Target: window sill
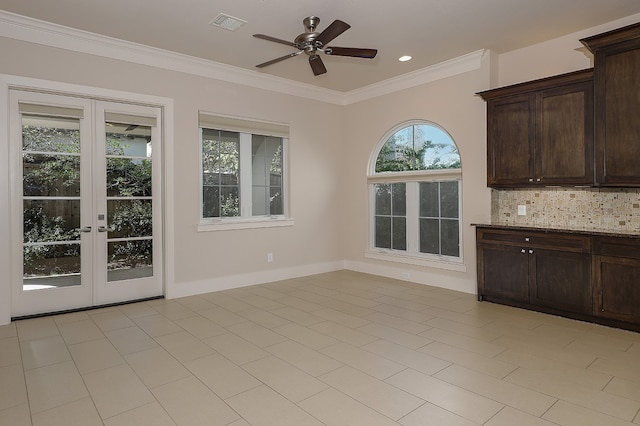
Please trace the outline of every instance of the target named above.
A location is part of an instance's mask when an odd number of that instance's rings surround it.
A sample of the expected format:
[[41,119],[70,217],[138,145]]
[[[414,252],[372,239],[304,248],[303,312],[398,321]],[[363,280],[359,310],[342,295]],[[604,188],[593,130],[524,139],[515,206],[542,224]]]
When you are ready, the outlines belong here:
[[467,268],[465,264],[460,261],[449,260],[429,259],[422,257],[407,255],[402,255],[379,251],[372,251],[370,250],[365,252],[365,257],[371,259],[393,262],[426,267],[441,269],[459,272],[467,272]]
[[294,219],[290,218],[268,218],[266,219],[262,218],[260,219],[232,220],[220,220],[213,222],[200,223],[197,227],[197,232],[206,232],[232,230],[251,229],[266,228],[294,226]]

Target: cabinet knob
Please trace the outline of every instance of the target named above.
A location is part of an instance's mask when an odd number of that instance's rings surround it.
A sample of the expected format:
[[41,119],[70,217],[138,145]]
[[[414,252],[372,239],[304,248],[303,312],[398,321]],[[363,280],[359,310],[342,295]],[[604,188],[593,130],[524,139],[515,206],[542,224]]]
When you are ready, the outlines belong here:
[[527,250],[523,249],[522,248],[521,253],[526,253],[526,251]]
[[533,254],[534,252],[534,250],[529,250],[529,254]]
[[536,181],[539,182],[541,181],[541,178],[537,178]]
[[525,241],[528,242],[530,241],[530,238],[529,237],[525,237]]
[[529,182],[533,182],[533,178],[531,178],[530,177]]

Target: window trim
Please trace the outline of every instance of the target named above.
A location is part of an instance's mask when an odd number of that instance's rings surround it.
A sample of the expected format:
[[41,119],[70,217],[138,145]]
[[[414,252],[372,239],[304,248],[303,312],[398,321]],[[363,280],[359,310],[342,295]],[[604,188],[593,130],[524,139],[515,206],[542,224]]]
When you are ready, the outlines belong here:
[[[199,143],[199,193],[198,222],[196,228],[197,232],[201,232],[293,226],[295,221],[290,215],[289,186],[289,138],[288,125],[280,123],[253,120],[221,115],[204,113],[200,111],[198,127]],[[282,179],[283,215],[244,216],[251,211],[251,196],[249,196],[249,203],[241,203],[241,215],[232,217],[213,217],[209,218],[203,217],[203,177],[202,168],[203,128],[236,132],[240,133],[240,158],[251,158],[251,135],[257,135],[278,137],[282,139],[282,162],[283,174]],[[251,179],[246,178],[252,169],[240,166],[240,188],[242,194],[243,182],[249,182],[251,188]]]
[[[467,268],[464,262],[464,232],[462,224],[463,218],[463,209],[462,196],[463,190],[462,169],[444,169],[392,172],[376,172],[375,169],[379,153],[390,137],[399,131],[409,126],[420,125],[426,125],[435,127],[447,134],[453,143],[457,146],[452,136],[442,127],[435,123],[425,120],[410,120],[399,124],[385,133],[372,152],[367,169],[367,186],[369,202],[368,209],[368,244],[364,254],[365,258],[419,266],[423,266],[461,272],[466,272]],[[458,193],[459,201],[459,243],[460,251],[458,257],[447,256],[438,254],[420,253],[419,248],[419,233],[418,190],[419,182],[454,181],[459,181]],[[406,189],[407,193],[407,251],[402,251],[375,247],[375,184],[383,184],[385,183],[407,183]],[[409,195],[410,187],[417,193],[414,197]]]

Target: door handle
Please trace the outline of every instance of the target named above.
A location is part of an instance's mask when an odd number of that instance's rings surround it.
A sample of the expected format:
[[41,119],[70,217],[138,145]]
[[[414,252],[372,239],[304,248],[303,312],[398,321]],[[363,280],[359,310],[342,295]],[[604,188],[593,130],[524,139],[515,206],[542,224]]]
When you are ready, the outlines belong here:
[[98,229],[99,232],[111,232],[115,231],[115,229],[110,227],[103,226],[99,226]]
[[78,231],[81,232],[86,233],[91,232],[92,228],[91,226],[84,226],[86,227],[79,228]]

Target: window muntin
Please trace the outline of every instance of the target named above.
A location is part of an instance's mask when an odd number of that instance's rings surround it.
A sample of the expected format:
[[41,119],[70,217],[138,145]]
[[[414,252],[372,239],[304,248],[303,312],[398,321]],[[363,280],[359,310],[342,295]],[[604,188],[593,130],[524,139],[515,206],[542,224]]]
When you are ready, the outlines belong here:
[[203,221],[285,216],[284,181],[284,171],[285,137],[271,136],[207,128],[202,127],[201,131],[202,203],[202,217]]
[[240,178],[239,174],[240,160],[240,133],[209,129],[202,129],[202,189],[203,193],[202,218],[213,218],[236,217],[240,215]]
[[372,226],[371,247],[377,251],[387,252],[400,256],[461,260],[461,205],[460,201],[461,169],[460,155],[453,139],[440,126],[424,122],[412,122],[399,126],[386,137],[375,155],[369,182],[372,189]]
[[392,183],[388,184],[374,184],[376,197],[375,206],[375,247],[397,250],[406,250],[406,187],[405,183]]
[[419,182],[419,233],[420,237],[419,252],[454,257],[459,257],[459,243],[460,239],[459,230],[459,181],[438,181],[434,182]]

